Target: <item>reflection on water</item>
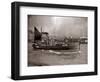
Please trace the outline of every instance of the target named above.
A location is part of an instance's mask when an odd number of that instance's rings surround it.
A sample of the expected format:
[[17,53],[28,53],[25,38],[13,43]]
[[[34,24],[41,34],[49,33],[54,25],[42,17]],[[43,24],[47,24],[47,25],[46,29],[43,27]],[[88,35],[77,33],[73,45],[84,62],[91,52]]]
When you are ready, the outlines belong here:
[[80,47],[80,49],[74,50],[55,50],[57,51],[51,50],[37,50],[29,49],[28,54],[28,66],[40,66],[55,65],[63,65],[78,64],[87,64],[88,63],[87,60],[88,59],[87,56],[87,44],[81,44]]

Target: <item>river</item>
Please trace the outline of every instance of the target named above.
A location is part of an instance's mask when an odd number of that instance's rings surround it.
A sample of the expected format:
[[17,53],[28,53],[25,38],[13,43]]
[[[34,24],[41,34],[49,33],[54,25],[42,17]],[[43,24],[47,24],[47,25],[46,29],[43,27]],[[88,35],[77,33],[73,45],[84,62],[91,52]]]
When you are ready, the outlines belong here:
[[62,50],[58,51],[48,50],[37,50],[31,49],[28,53],[28,66],[44,66],[59,65],[68,65],[83,64],[87,64],[88,62],[88,57],[87,50],[88,52],[87,48],[88,50],[87,45],[88,44],[80,44],[80,49],[74,50]]

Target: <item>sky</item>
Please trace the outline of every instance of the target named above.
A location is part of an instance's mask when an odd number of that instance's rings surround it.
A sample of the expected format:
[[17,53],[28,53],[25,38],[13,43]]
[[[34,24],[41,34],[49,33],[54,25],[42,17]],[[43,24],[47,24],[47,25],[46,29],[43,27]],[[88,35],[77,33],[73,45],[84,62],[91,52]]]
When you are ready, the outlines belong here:
[[73,17],[69,16],[71,17],[67,16],[53,16],[39,15],[28,15],[28,28],[33,30],[35,26],[36,27],[37,27],[38,30],[41,31],[41,27],[43,32],[48,32],[50,36],[65,37],[69,37],[71,36],[75,38],[83,37],[87,37],[88,27],[88,18],[86,17]]

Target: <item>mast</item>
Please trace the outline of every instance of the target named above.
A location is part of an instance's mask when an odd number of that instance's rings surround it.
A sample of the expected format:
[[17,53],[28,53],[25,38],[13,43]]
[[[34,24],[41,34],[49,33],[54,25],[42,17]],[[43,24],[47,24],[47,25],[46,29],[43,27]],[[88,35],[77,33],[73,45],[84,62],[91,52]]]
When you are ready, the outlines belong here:
[[41,34],[42,32],[42,25],[41,27]]

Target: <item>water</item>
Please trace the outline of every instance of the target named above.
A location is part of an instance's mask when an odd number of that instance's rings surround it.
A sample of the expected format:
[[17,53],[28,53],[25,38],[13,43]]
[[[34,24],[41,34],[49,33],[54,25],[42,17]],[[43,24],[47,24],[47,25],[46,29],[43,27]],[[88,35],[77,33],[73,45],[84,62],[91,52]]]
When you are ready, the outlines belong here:
[[62,50],[58,51],[50,50],[37,50],[29,49],[28,56],[28,66],[42,66],[57,65],[67,65],[82,64],[87,64],[88,62],[87,61],[88,57],[87,59],[88,56],[87,51],[87,44],[81,44],[80,47],[80,51],[79,49],[75,50]]

